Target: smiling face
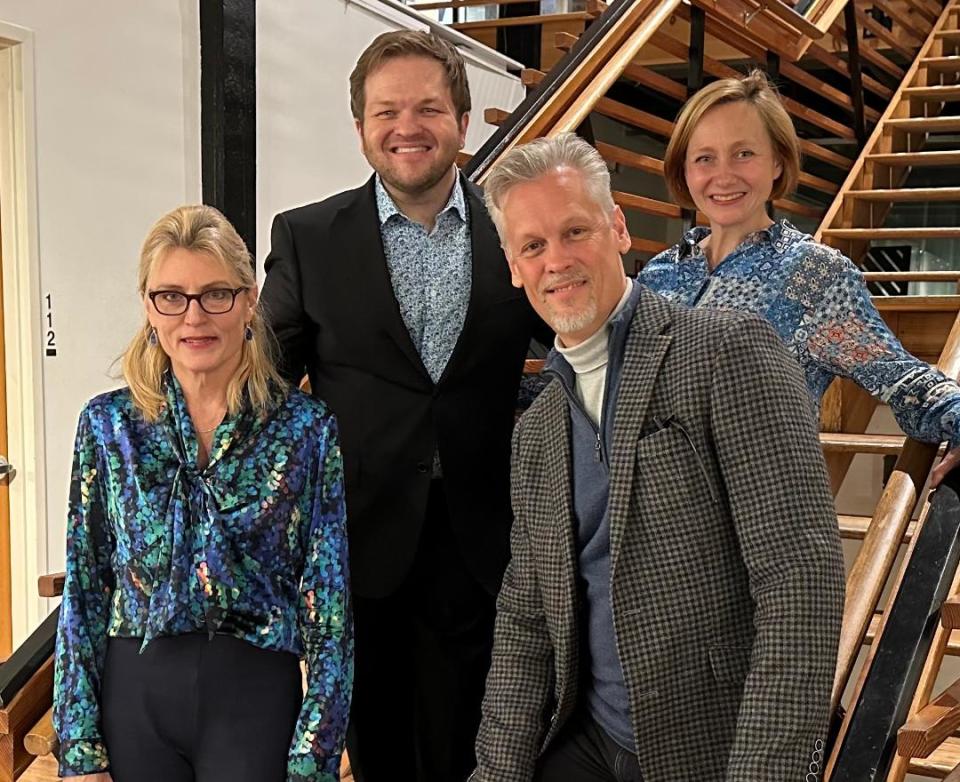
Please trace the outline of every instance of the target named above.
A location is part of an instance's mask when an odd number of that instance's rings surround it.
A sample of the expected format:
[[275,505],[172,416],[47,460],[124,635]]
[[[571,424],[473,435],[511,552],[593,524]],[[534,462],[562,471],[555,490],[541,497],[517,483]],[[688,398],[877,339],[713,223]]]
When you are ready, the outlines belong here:
[[[203,374],[226,384],[240,363],[245,328],[252,318],[257,292],[255,288],[238,294],[233,307],[229,312],[213,315],[206,313],[194,299],[184,314],[171,316],[160,314],[148,297],[144,296],[144,304],[150,324],[156,329],[160,347],[169,356],[174,373],[182,380],[188,375]],[[147,291],[173,291],[196,294],[213,289],[234,289],[242,285],[223,263],[210,255],[176,247],[153,264],[147,284]]]
[[443,66],[437,60],[418,56],[400,56],[388,60],[380,67],[368,75],[364,84],[365,103],[362,121],[356,122],[363,154],[391,190],[410,195],[420,195],[432,189],[451,175],[457,154],[463,146],[468,122],[468,114],[458,120]]
[[629,249],[631,242],[622,211],[617,206],[610,215],[589,195],[579,171],[563,167],[534,180],[515,185],[506,192],[500,205],[504,247],[515,287],[523,287],[534,309],[557,333],[564,346],[572,347],[595,333],[606,321],[624,293],[626,282],[621,255]]
[[770,197],[774,182],[782,172],[782,166],[776,155],[768,132],[756,108],[743,100],[716,106],[705,113],[692,132],[685,159],[684,174],[687,187],[697,208],[707,216],[712,228],[746,235],[769,224],[765,206]]

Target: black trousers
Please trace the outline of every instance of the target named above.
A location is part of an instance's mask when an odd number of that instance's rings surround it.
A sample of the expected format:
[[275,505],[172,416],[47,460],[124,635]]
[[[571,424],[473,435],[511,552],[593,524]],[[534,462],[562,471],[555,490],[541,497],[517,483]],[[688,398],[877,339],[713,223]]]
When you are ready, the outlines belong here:
[[381,600],[354,596],[355,670],[352,706],[346,745],[356,782],[463,782],[475,766],[474,744],[480,718],[480,707],[491,654],[495,600],[470,576],[450,530],[441,481],[432,482],[426,518],[414,566],[398,592]]
[[636,755],[621,747],[585,712],[580,712],[569,720],[538,762],[533,782],[643,782]]
[[143,654],[138,654],[141,639],[111,639],[109,643],[101,692],[104,737],[110,761],[113,782],[285,782],[287,755],[303,697],[299,661],[294,654],[264,650],[231,636],[193,634],[152,640]]

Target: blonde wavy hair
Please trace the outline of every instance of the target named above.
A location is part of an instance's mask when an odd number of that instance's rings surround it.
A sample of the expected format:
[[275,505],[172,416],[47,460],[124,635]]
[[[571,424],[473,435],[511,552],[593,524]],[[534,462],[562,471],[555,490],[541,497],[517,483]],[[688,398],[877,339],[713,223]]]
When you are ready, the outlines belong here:
[[[208,255],[220,261],[239,287],[252,288],[256,286],[255,271],[249,251],[232,225],[217,209],[204,205],[186,205],[173,210],[159,219],[150,230],[141,249],[138,276],[138,288],[141,298],[146,298],[148,281],[155,266],[173,250],[179,248]],[[274,360],[275,349],[273,336],[264,321],[261,308],[257,302],[250,323],[254,338],[242,342],[240,367],[226,388],[228,412],[234,416],[240,409],[246,395],[254,409],[263,411],[273,406],[284,383],[277,371]],[[122,376],[130,388],[134,403],[148,421],[156,421],[166,402],[163,386],[164,375],[170,368],[170,359],[161,347],[150,343],[151,327],[147,317],[121,357]]]

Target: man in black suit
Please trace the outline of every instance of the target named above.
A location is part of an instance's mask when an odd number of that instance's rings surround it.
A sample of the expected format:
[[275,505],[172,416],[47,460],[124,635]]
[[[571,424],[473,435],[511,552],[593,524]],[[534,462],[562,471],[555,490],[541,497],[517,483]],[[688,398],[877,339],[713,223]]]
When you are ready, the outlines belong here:
[[478,190],[458,173],[454,160],[465,140],[470,100],[463,59],[452,46],[426,32],[400,31],[380,35],[361,56],[350,79],[352,108],[364,155],[377,173],[362,187],[276,216],[262,300],[281,347],[282,367],[293,382],[307,372],[313,392],[328,402],[339,421],[345,469],[356,639],[355,678],[348,751],[358,782],[456,782],[465,778],[474,765],[473,748],[491,645],[496,593],[509,555],[509,450],[518,384],[532,331],[549,334],[510,279],[497,237]]

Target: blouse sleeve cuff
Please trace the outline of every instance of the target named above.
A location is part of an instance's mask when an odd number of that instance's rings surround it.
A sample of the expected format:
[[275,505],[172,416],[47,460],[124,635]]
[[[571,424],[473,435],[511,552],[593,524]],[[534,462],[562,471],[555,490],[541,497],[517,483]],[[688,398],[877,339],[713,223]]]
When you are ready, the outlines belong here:
[[109,768],[109,762],[105,744],[100,739],[77,739],[61,741],[60,752],[59,775],[64,778],[106,772]]

